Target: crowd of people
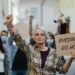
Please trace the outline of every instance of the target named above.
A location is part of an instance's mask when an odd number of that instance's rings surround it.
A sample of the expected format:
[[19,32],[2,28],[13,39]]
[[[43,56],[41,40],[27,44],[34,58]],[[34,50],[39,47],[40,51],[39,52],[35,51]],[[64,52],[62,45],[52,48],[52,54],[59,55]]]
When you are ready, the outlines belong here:
[[[56,75],[57,70],[60,74],[64,74],[67,73],[68,70],[72,62],[75,57],[75,51],[72,51],[69,58],[67,62],[66,61],[63,56],[58,57],[57,53],[56,55],[56,50],[55,37],[53,37],[56,35],[69,33],[70,31],[69,32],[70,17],[66,18],[66,22],[65,23],[60,19],[59,18],[57,22],[58,24],[57,33],[54,35],[54,34],[50,32],[46,33],[46,32],[41,26],[37,26],[34,30],[33,34],[32,31],[32,24],[33,16],[30,16],[30,20],[29,25],[31,26],[29,26],[30,42],[28,43],[24,40],[22,39],[21,34],[19,34],[17,29],[16,29],[12,23],[13,19],[13,16],[12,15],[8,15],[6,18],[6,20],[4,24],[5,24],[8,30],[9,31],[3,30],[1,31],[0,36],[0,75]],[[13,42],[17,43],[14,46]]]

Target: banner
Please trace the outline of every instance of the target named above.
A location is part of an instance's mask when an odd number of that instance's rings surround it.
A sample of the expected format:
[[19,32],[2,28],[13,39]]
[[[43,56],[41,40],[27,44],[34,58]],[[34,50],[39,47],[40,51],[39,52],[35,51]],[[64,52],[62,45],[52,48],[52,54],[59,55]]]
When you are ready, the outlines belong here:
[[75,33],[71,33],[69,34],[56,35],[55,37],[56,45],[57,54],[60,55],[69,55],[73,49],[74,51],[75,49]]

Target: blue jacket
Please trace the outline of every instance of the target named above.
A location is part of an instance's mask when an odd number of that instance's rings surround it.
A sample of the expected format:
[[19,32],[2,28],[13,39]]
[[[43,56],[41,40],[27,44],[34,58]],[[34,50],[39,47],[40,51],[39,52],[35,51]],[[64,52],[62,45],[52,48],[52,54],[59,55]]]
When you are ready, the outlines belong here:
[[13,37],[11,35],[8,39],[8,40],[5,46],[4,45],[5,50],[5,54],[8,58],[7,57],[8,61],[8,69],[11,70],[12,68],[12,64],[16,53],[18,48],[17,46],[13,44]]

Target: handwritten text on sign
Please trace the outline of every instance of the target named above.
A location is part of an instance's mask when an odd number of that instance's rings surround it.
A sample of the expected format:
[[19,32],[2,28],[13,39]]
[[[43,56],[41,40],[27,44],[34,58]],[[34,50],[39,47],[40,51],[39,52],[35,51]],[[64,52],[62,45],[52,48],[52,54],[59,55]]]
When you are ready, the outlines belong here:
[[57,35],[55,37],[56,44],[57,54],[62,55],[69,55],[71,52],[71,50],[75,50],[75,33],[71,33],[69,34]]

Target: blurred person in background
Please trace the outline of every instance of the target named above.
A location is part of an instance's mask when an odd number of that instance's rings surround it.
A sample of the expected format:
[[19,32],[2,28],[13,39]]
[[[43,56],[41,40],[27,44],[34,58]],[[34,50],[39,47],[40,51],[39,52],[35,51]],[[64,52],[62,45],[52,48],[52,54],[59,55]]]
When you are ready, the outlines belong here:
[[46,41],[48,46],[50,46],[55,49],[56,49],[55,44],[55,38],[53,33],[49,32],[47,34],[47,41]]
[[54,22],[58,24],[57,31],[56,35],[57,34],[63,34],[70,33],[70,17],[66,17],[65,20],[65,21],[64,23],[62,18],[60,18],[56,21]]
[[[8,54],[10,61],[10,70],[12,70],[11,74],[8,75],[27,75],[27,62],[26,55],[21,51],[19,47],[15,46],[17,45],[12,43],[14,42],[13,37],[11,34],[11,30],[10,30],[12,26],[8,26],[8,31],[10,35],[8,38],[7,44],[4,48],[8,50]],[[11,15],[7,17],[8,20],[10,16],[11,18]],[[9,24],[11,24],[10,22]]]
[[3,36],[0,35],[0,75],[8,75],[9,69],[8,71],[9,67],[9,63],[7,55],[5,50],[3,46],[2,40]]

